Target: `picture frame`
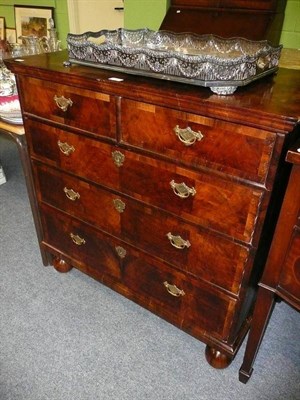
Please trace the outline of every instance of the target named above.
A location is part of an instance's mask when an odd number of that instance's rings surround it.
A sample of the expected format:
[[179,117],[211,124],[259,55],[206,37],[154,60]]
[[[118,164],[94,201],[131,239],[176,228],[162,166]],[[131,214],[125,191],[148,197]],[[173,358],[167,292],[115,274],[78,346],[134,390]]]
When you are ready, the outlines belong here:
[[15,5],[14,8],[15,15],[16,37],[18,42],[22,41],[18,38],[21,36],[26,36],[33,35],[38,37],[49,36],[49,32],[50,24],[48,20],[53,19],[54,9],[53,7],[43,7],[31,6]]
[[6,39],[8,43],[16,43],[17,41],[16,33],[16,29],[12,28],[6,28]]
[[0,40],[5,40],[6,33],[5,30],[5,19],[4,17],[0,17]]

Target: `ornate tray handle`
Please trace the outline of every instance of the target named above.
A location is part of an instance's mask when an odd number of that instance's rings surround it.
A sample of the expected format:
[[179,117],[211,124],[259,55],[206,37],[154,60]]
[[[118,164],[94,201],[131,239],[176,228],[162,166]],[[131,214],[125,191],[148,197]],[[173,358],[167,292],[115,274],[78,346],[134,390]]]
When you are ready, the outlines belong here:
[[79,246],[80,246],[86,243],[85,239],[80,237],[79,235],[76,235],[72,233],[70,233],[70,236],[73,242],[74,243]]
[[163,283],[167,290],[169,294],[175,297],[185,296],[185,292],[177,287],[176,285],[169,284],[167,281],[163,282]]
[[197,141],[201,141],[204,137],[204,136],[199,130],[198,132],[194,131],[188,126],[188,127],[183,129],[181,128],[177,125],[174,129],[174,131],[177,136],[181,142],[187,146],[191,146],[193,144]]
[[55,95],[54,98],[53,98],[56,104],[62,111],[66,112],[69,106],[70,108],[73,104],[72,100],[70,98],[68,99],[63,96],[58,97],[58,96]]
[[75,148],[71,145],[70,145],[66,142],[61,142],[59,139],[57,143],[58,145],[60,150],[64,155],[68,156],[74,152],[75,150]]
[[167,237],[169,240],[172,246],[178,249],[184,249],[185,247],[188,248],[191,246],[191,243],[187,240],[182,239],[181,236],[177,236],[173,235],[172,234],[170,231],[168,234],[167,232]]
[[173,179],[170,183],[171,188],[172,186],[173,191],[178,197],[182,198],[186,198],[190,196],[190,195],[194,196],[196,193],[196,191],[194,187],[191,188],[186,185],[185,183],[175,183],[175,181]]
[[63,189],[66,196],[69,200],[74,201],[77,199],[80,199],[80,195],[79,193],[74,191],[73,189],[68,189],[67,187],[63,187],[65,188]]

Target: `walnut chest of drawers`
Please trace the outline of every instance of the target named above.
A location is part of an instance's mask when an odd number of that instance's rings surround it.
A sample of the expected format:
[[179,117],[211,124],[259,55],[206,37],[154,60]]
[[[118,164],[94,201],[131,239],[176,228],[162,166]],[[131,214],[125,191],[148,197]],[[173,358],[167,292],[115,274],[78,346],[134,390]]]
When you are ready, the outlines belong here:
[[6,60],[8,67],[16,74],[29,150],[34,191],[33,208],[44,264],[51,264],[62,273],[75,267],[206,343],[206,359],[216,368],[226,367],[235,355],[249,327],[257,283],[264,264],[289,172],[284,160],[286,149],[299,135],[298,117],[299,112],[300,73],[281,69],[278,74],[238,90],[234,95],[225,97],[214,95],[207,89],[80,66],[63,66],[67,52],[28,57],[24,61]]

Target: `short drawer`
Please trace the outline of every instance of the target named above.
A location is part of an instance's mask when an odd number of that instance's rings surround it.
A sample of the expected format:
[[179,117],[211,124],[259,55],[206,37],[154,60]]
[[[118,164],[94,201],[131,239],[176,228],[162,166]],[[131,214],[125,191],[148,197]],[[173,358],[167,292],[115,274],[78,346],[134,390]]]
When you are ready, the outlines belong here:
[[122,99],[121,132],[122,141],[131,145],[160,154],[172,160],[176,159],[194,168],[206,166],[237,176],[259,182],[265,182],[276,137],[273,133],[245,126],[213,119],[201,116],[148,104]]
[[115,98],[106,94],[64,85],[57,84],[52,82],[21,76],[20,76],[19,81],[22,104],[25,113],[29,113],[74,128],[82,130],[106,137],[116,138],[116,113]]
[[285,291],[287,291],[289,296],[293,296],[298,301],[300,301],[300,228],[296,227],[293,232],[286,258],[282,268],[281,275],[279,281],[279,286]]
[[[169,163],[160,161],[84,137],[31,121],[27,121],[27,127],[30,131],[29,143],[32,155],[55,166],[74,174],[133,197],[146,203],[158,207],[204,227],[220,232],[246,242],[253,240],[253,233],[256,225],[259,221],[259,207],[264,193],[263,189],[253,187],[240,184],[231,180],[227,180],[205,173],[196,173]],[[64,154],[59,147],[59,143],[67,144],[72,150],[69,154]]]

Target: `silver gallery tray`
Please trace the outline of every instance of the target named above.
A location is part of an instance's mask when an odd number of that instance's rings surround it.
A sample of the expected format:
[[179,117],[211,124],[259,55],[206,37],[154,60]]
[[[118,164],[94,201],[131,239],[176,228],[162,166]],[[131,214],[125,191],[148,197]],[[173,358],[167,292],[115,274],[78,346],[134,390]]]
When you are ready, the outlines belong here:
[[208,87],[215,93],[222,95],[232,94],[239,86],[243,86],[274,72],[277,70],[282,46],[273,47],[268,41],[252,41],[242,38],[234,38],[226,39],[212,35],[199,35],[187,33],[175,33],[168,31],[153,31],[148,29],[130,30],[121,28],[117,30],[102,30],[98,32],[87,32],[79,35],[69,33],[67,39],[70,62],[134,74],[169,80]]

